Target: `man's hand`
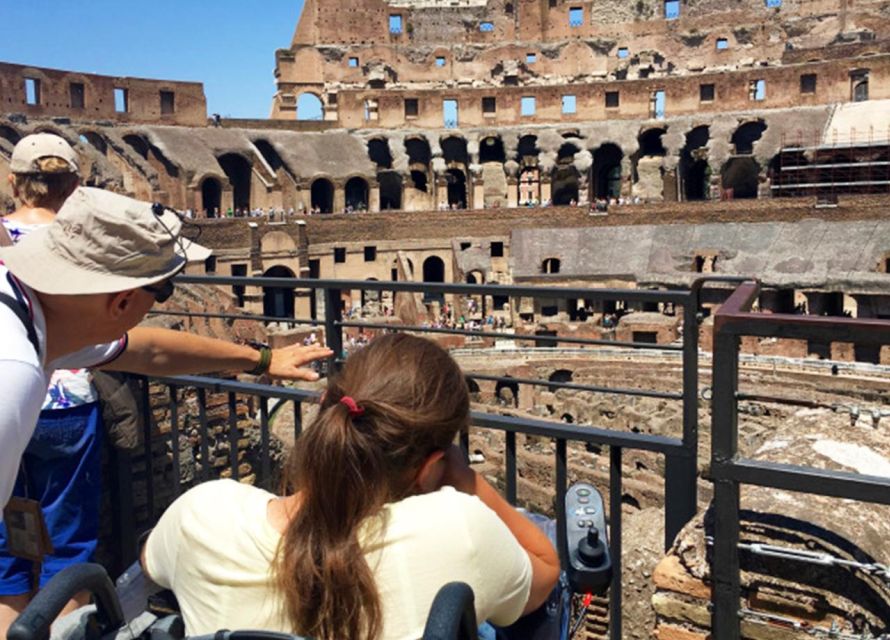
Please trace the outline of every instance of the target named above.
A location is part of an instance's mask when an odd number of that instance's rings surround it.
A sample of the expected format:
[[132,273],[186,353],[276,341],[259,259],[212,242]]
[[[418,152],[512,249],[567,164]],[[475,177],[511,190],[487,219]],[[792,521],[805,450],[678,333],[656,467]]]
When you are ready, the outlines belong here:
[[282,379],[315,381],[319,378],[319,374],[311,369],[303,367],[308,363],[333,356],[333,351],[322,345],[303,346],[299,344],[272,350],[272,358],[268,373],[270,377]]
[[462,450],[458,445],[453,445],[446,450],[443,460],[445,464],[445,470],[442,476],[441,483],[442,486],[452,486],[459,491],[472,495],[476,495],[476,480],[477,474],[469,466]]

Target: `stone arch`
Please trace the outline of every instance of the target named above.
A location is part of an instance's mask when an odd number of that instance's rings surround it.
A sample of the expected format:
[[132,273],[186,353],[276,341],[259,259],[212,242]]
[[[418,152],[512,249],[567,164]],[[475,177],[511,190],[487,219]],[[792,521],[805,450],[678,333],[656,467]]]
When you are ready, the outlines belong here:
[[384,171],[379,173],[377,177],[379,186],[380,200],[380,210],[384,211],[389,210],[399,210],[402,208],[403,182],[402,176],[397,172],[393,171]]
[[200,182],[201,196],[201,209],[206,212],[208,217],[218,217],[221,213],[222,189],[222,185],[219,179],[211,176],[207,176]]
[[517,161],[523,166],[538,166],[538,157],[540,150],[537,145],[537,136],[530,134],[520,137],[518,142],[517,151]]
[[639,149],[637,155],[639,157],[658,157],[665,156],[667,152],[664,146],[662,139],[666,132],[666,129],[662,127],[656,127],[642,131],[638,137]]
[[103,155],[107,155],[108,146],[105,138],[95,131],[91,130],[81,130],[79,133],[79,138],[81,142],[91,146]]
[[329,214],[333,212],[334,191],[334,187],[332,182],[326,178],[317,178],[312,183],[310,189],[311,205],[312,209],[320,213]]
[[480,388],[478,384],[474,379],[469,376],[465,376],[465,378],[469,394],[473,400],[477,401],[479,400]]
[[560,273],[561,263],[559,258],[550,257],[543,260],[541,266],[541,272],[544,274],[556,274]]
[[140,156],[144,159],[148,161],[150,146],[147,140],[142,135],[136,134],[128,134],[123,136],[123,141]]
[[367,180],[361,177],[356,176],[349,179],[345,185],[345,200],[347,208],[356,211],[367,211],[369,202],[369,186]]
[[450,135],[442,138],[441,142],[442,156],[448,166],[455,166],[460,165],[466,167],[469,161],[469,157],[466,138],[456,135]]
[[[276,318],[294,318],[294,291],[293,286],[284,287],[263,287],[263,315]],[[275,265],[265,271],[262,277],[271,277],[294,278],[294,272],[288,267],[281,265]]]
[[253,141],[254,146],[273,171],[277,173],[282,168],[290,174],[289,168],[271,142],[264,138],[260,138]]
[[[360,303],[363,311],[367,304],[372,303],[379,305],[382,303],[382,292],[379,290],[369,290],[362,289],[360,293],[361,297]],[[378,279],[374,277],[369,277],[364,280],[368,281],[377,282]],[[381,309],[377,308],[377,313],[379,313]]]
[[483,271],[477,270],[472,270],[465,275],[465,280],[467,284],[484,284],[485,279]]
[[424,261],[422,266],[423,272],[423,282],[428,282],[441,283],[445,282],[445,263],[439,256],[429,256]]
[[767,128],[766,123],[760,119],[743,123],[732,134],[731,141],[735,155],[751,155],[754,151],[754,144],[760,139]]
[[251,201],[251,182],[252,166],[249,160],[237,153],[228,153],[218,157],[217,161],[231,184],[233,191],[233,205],[235,209],[249,210]]
[[575,142],[565,142],[559,149],[557,156],[557,161],[552,173],[552,204],[557,205],[570,205],[573,201],[577,204],[579,200],[580,176],[574,164],[575,154],[580,150]]
[[446,172],[445,176],[447,184],[447,200],[449,205],[457,208],[462,209],[467,207],[467,197],[468,193],[466,173],[465,170],[458,168],[449,168]]
[[311,92],[303,92],[297,97],[296,104],[296,119],[302,121],[317,121],[324,120],[324,105],[322,100],[319,95]]
[[21,132],[10,126],[6,125],[0,125],[0,138],[7,140],[13,146],[18,143],[22,136]]
[[383,137],[369,139],[368,144],[367,143],[369,159],[377,166],[378,170],[387,169],[392,169],[393,161],[392,154],[390,150],[388,140]]
[[621,166],[624,155],[623,150],[615,143],[606,143],[597,148],[593,154],[592,177],[592,185],[595,198],[603,199],[618,198],[621,194],[622,173]]
[[[573,371],[566,369],[557,369],[548,378],[548,382],[559,383],[573,383]],[[548,391],[555,392],[560,388],[554,385],[548,385]]]
[[730,158],[724,165],[721,173],[723,189],[727,191],[731,190],[731,198],[736,199],[753,199],[758,197],[758,191],[760,166],[752,157]]
[[495,399],[501,404],[515,407],[519,407],[519,387],[518,383],[509,379],[513,377],[507,374],[506,379],[500,380],[496,383],[495,392]]
[[429,184],[431,176],[431,161],[432,155],[430,146],[428,140],[421,136],[412,136],[405,139],[404,144],[405,149],[408,156],[408,165],[410,181],[410,186],[418,191],[425,193],[429,193]]
[[707,124],[693,128],[685,134],[686,143],[681,152],[679,167],[682,195],[683,199],[689,201],[707,200],[710,192],[711,169],[709,164],[707,147],[710,136],[710,128]]
[[507,160],[502,139],[498,136],[486,136],[481,141],[479,147],[479,159],[480,163],[492,162],[503,163]]

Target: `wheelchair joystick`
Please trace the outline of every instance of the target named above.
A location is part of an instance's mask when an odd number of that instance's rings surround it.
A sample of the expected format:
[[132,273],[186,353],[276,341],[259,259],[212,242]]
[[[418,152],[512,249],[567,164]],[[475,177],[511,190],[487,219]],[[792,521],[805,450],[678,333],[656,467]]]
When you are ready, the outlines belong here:
[[562,556],[566,561],[566,572],[569,583],[575,593],[588,593],[596,595],[604,595],[608,590],[612,575],[612,564],[609,552],[603,499],[598,490],[592,485],[585,483],[579,483],[572,486],[565,495],[566,532],[565,538],[566,548],[561,550]]

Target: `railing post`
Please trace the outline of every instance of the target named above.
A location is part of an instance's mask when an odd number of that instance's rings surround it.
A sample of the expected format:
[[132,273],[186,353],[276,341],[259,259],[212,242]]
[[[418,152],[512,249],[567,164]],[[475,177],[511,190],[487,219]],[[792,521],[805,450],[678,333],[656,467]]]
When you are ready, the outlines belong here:
[[[741,640],[739,607],[741,593],[738,548],[740,535],[739,512],[740,506],[739,483],[720,473],[714,483],[714,545],[711,569],[713,590],[712,637],[724,640]],[[713,386],[712,409],[712,444],[711,467],[715,470],[722,466],[731,466],[737,454],[737,400],[739,339],[737,335],[722,331],[719,323],[715,323],[712,380]]]
[[665,463],[665,486],[666,506],[664,547],[668,550],[681,528],[697,513],[698,408],[698,359],[699,355],[698,340],[698,324],[699,288],[692,288],[689,299],[683,304],[683,381],[683,456],[667,455]]
[[325,289],[325,319],[324,321],[326,344],[334,352],[328,363],[329,373],[334,373],[337,369],[339,365],[336,363],[343,357],[343,351],[342,328],[339,324],[342,320],[341,297],[341,289]]

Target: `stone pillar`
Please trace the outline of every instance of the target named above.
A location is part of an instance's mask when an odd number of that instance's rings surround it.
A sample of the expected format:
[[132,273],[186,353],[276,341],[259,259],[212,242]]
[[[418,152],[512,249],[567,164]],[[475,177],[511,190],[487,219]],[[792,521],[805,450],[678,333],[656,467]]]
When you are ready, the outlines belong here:
[[589,204],[590,188],[590,170],[582,172],[579,172],[578,193],[578,202],[579,206],[586,206]]
[[333,213],[342,213],[345,209],[345,186],[342,182],[334,183],[333,207]]
[[446,176],[442,174],[436,174],[433,181],[434,189],[433,201],[436,209],[442,208],[443,209],[448,208],[448,184]]
[[512,208],[519,207],[518,196],[519,186],[518,179],[514,176],[509,176],[507,179],[507,206]]
[[[468,202],[468,208],[479,209],[484,209],[484,182],[481,178],[473,180],[472,193],[472,207],[470,207]],[[470,189],[468,187],[468,197],[469,193]]]
[[369,192],[368,211],[375,212],[380,212],[380,188],[378,183],[372,183],[369,188]]
[[542,174],[540,178],[540,190],[541,194],[540,199],[542,203],[546,201],[551,201],[552,195],[552,179],[550,175],[544,175]]

